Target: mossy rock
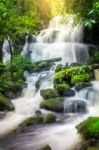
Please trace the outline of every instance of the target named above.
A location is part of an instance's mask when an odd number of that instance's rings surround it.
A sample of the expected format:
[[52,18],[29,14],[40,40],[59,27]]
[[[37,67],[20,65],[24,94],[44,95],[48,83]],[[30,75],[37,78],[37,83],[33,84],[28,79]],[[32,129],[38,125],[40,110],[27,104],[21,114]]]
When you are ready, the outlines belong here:
[[36,150],[52,150],[50,146],[48,145],[47,145],[43,147],[39,149]]
[[79,82],[81,83],[77,83],[75,86],[76,91],[79,91],[83,89],[84,88],[92,86],[93,85],[89,82]]
[[62,70],[63,69],[63,65],[62,64],[58,64],[55,69],[55,72],[58,72]]
[[56,116],[54,114],[50,113],[46,115],[45,119],[45,123],[52,123],[56,122]]
[[44,120],[42,116],[33,116],[35,117],[31,117],[23,121],[19,126],[21,127],[25,127],[35,125],[40,124],[44,122]]
[[56,84],[56,88],[57,92],[61,95],[60,96],[66,97],[73,96],[75,95],[75,91],[70,88],[68,84],[58,84],[57,86]]
[[81,64],[75,62],[73,63],[72,64],[71,62],[70,67],[74,67],[81,66]]
[[41,90],[40,93],[42,97],[46,100],[47,99],[59,97],[59,96],[58,92],[54,89],[43,89],[45,90]]
[[1,94],[0,95],[0,111],[10,110],[14,110],[14,107],[10,99]]
[[86,139],[99,139],[99,117],[89,117],[88,119],[82,122],[78,125],[76,127],[79,133]]
[[56,112],[64,112],[64,102],[63,98],[58,97],[56,98],[48,99],[45,101],[41,102],[40,107],[40,108],[53,111]]

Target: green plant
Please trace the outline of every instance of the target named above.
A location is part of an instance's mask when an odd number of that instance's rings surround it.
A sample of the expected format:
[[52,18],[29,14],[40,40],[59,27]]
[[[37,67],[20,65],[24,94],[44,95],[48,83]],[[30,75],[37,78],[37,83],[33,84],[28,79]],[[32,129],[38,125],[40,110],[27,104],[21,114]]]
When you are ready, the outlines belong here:
[[76,84],[80,82],[86,82],[90,81],[89,75],[87,74],[82,74],[80,75],[76,75],[72,77],[71,82],[72,84]]

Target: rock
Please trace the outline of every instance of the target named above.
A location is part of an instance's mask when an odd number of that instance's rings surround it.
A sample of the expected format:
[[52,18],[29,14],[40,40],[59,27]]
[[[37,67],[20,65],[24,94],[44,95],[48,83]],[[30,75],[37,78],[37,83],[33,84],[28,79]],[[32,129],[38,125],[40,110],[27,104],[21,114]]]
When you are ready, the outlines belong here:
[[75,95],[75,91],[70,88],[68,84],[58,84],[57,86],[56,84],[56,88],[57,92],[61,95],[60,96],[66,97],[73,96]]
[[79,146],[81,147],[77,150],[98,150],[99,148],[99,140],[91,139],[87,141],[86,141]]
[[48,145],[47,145],[43,147],[39,149],[36,150],[52,150],[50,146]]
[[55,72],[58,72],[62,70],[63,69],[63,65],[62,64],[58,64],[55,69]]
[[7,112],[5,110],[4,112],[0,112],[0,118],[1,120],[4,116],[5,118],[5,116]]
[[45,123],[52,123],[56,122],[56,116],[54,114],[51,113],[47,114],[47,115],[45,119]]
[[92,86],[93,85],[89,82],[79,82],[81,83],[77,83],[75,86],[76,91],[79,91],[83,89],[84,88]]
[[35,113],[37,116],[43,115],[42,114],[41,110],[36,110]]
[[14,110],[14,107],[12,103],[9,98],[5,97],[4,95],[0,94],[0,111],[10,110]]
[[58,92],[54,89],[43,89],[45,90],[41,90],[40,93],[41,95],[45,100],[48,99],[59,97],[59,96]]
[[31,117],[23,121],[19,126],[22,127],[26,127],[34,125],[37,125],[43,123],[44,121],[42,116],[33,116],[35,117]]
[[70,67],[74,67],[81,66],[81,64],[74,62],[76,63],[72,63],[71,62]]
[[45,99],[42,103],[41,101],[40,108],[53,111],[56,112],[64,112],[64,102],[63,98],[58,97],[56,98],[47,99],[45,102]]
[[99,117],[89,117],[89,118],[82,122],[78,125],[76,127],[79,133],[86,139],[99,139]]

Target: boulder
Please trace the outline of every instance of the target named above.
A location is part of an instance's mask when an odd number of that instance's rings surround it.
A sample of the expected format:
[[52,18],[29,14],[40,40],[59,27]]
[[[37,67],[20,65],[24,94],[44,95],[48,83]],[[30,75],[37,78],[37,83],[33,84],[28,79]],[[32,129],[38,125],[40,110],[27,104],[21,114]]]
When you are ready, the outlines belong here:
[[33,116],[35,117],[31,117],[23,121],[19,126],[22,127],[26,127],[34,125],[37,125],[43,123],[43,117],[41,116]]
[[56,122],[56,116],[52,113],[50,113],[46,115],[45,119],[45,123],[52,123]]
[[76,127],[78,131],[84,138],[89,140],[90,139],[99,139],[99,117],[89,117],[89,118],[82,122],[78,125]]
[[89,82],[79,82],[81,83],[77,83],[75,86],[76,91],[79,91],[83,89],[84,88],[92,86],[93,85]]
[[54,89],[43,89],[45,90],[41,90],[40,93],[41,95],[45,100],[48,99],[59,97],[59,96],[58,92]]
[[52,150],[50,146],[48,145],[47,145],[43,147],[39,149],[36,150]]
[[10,110],[14,110],[14,106],[13,105],[9,98],[4,96],[5,95],[0,94],[0,111]]
[[42,103],[41,101],[40,108],[53,111],[56,112],[64,112],[64,102],[63,98],[59,97],[55,98],[47,99],[45,102],[45,99]]
[[56,84],[56,89],[60,96],[66,97],[73,96],[75,95],[75,91],[70,88],[68,84],[58,84],[57,86]]

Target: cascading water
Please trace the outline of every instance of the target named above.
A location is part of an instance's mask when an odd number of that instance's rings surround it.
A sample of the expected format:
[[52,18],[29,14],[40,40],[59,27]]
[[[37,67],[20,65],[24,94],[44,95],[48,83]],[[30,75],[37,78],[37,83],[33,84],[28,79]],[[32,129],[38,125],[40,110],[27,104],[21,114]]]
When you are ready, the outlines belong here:
[[[69,121],[64,122],[64,124],[50,126],[37,129],[33,132],[27,133],[23,133],[18,136],[14,139],[8,140],[4,146],[9,150],[34,150],[39,147],[43,145],[48,144],[52,147],[53,150],[68,150],[81,141],[75,127],[77,124],[90,115],[94,115],[99,114],[98,110],[99,106],[97,103],[97,95],[95,101],[93,94],[98,95],[94,90],[86,89],[83,90],[76,94],[76,96],[72,98],[68,98],[64,103],[64,113],[67,115],[71,113],[72,115]],[[51,21],[48,29],[43,30],[37,37],[36,40],[32,40],[30,43],[26,38],[26,42],[23,50],[21,54],[29,54],[33,61],[50,59],[55,58],[62,57],[62,63],[64,64],[73,62],[77,62],[82,64],[87,62],[89,57],[88,50],[91,45],[84,45],[82,42],[82,37],[83,29],[81,25],[73,26],[73,20],[72,16],[67,16],[67,19],[63,22],[63,18],[58,16]],[[34,115],[36,110],[40,109],[39,105],[42,100],[40,96],[40,92],[36,91],[35,84],[38,79],[41,78],[40,89],[52,87],[53,85],[53,79],[54,71],[52,68],[51,70],[33,74],[25,73],[27,88],[23,90],[22,96],[19,98],[13,101],[15,108],[15,112],[11,112],[7,114],[7,115],[4,119],[0,121],[0,135],[6,134],[17,127],[20,122],[29,116]],[[95,86],[99,83],[93,83],[93,88],[99,90],[99,86],[97,87]],[[86,109],[86,115],[80,114],[85,111]],[[46,111],[41,110],[43,114]],[[94,101],[94,108],[92,105]],[[5,51],[8,48],[4,48]]]

